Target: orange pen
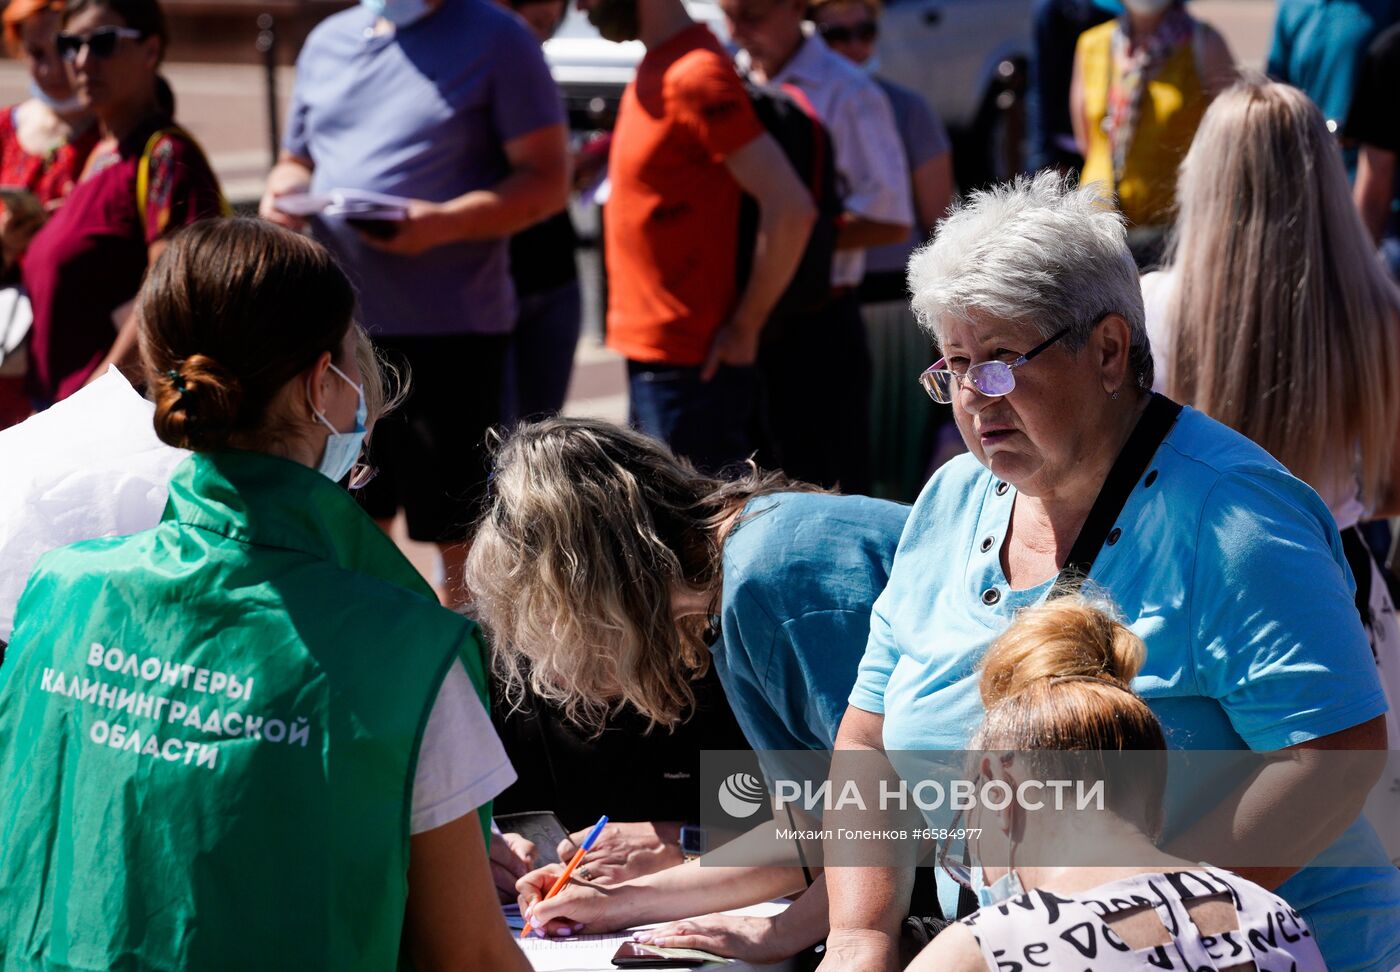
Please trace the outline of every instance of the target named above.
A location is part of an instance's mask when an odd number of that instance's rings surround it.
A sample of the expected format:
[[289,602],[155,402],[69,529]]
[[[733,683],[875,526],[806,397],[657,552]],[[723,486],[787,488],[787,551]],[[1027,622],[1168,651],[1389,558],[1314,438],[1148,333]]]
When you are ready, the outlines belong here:
[[[609,818],[605,815],[599,819],[569,863],[547,893],[541,900],[547,900],[555,896],[569,881],[572,874],[599,837]],[[532,930],[532,925],[527,921],[520,933],[519,940],[524,940]]]

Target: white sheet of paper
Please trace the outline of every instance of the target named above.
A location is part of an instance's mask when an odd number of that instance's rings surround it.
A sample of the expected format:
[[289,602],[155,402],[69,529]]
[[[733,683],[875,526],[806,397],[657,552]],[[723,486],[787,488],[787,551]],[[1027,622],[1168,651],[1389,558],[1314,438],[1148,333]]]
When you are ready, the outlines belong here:
[[622,943],[631,940],[631,931],[623,933],[579,936],[573,939],[557,939],[543,940],[532,937],[521,942],[520,946],[527,956],[535,972],[594,972],[614,968],[610,960]]
[[114,367],[107,374],[62,402],[0,433],[0,573],[0,640],[10,638],[15,607],[36,559],[46,551],[81,540],[134,533],[154,527],[164,510],[171,471],[188,453],[161,443],[153,431],[153,405],[139,395]]
[[378,219],[402,219],[406,214],[410,198],[350,188],[337,188],[325,193],[292,193],[277,197],[275,207],[286,214],[304,217],[317,214],[355,216]]

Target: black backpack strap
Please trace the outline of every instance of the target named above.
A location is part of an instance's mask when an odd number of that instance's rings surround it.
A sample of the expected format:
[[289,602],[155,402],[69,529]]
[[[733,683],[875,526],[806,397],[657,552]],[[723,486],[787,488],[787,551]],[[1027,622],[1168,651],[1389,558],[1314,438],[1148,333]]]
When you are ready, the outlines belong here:
[[1369,637],[1372,614],[1370,605],[1373,574],[1371,567],[1373,556],[1359,528],[1354,525],[1340,532],[1344,555],[1353,574],[1356,586],[1355,602],[1363,623],[1367,628]]
[[1137,483],[1168,434],[1182,410],[1182,406],[1159,394],[1154,394],[1109,472],[1061,571],[1050,597],[1075,593],[1081,588],[1098,554]]

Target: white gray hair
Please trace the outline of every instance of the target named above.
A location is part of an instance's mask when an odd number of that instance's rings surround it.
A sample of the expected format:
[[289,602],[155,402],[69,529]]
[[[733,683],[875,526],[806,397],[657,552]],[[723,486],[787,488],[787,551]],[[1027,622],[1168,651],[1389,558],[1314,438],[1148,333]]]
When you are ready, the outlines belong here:
[[984,314],[1028,326],[1047,339],[1068,325],[1065,346],[1071,350],[1081,349],[1104,314],[1119,313],[1131,328],[1129,367],[1143,390],[1153,386],[1153,366],[1138,271],[1127,246],[1124,219],[1101,194],[1096,184],[1081,188],[1054,172],[1043,171],[1032,177],[1019,176],[1011,182],[973,193],[940,222],[935,237],[912,254],[907,268],[912,309],[921,326],[941,345],[940,321],[948,317],[965,320],[974,314]]

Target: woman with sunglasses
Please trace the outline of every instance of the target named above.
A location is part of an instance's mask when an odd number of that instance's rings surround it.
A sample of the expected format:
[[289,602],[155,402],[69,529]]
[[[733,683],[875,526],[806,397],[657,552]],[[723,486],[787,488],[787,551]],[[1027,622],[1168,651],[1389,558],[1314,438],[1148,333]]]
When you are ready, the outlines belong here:
[[166,21],[157,0],[79,0],[65,7],[63,29],[56,42],[79,100],[97,121],[101,139],[87,160],[66,203],[33,238],[23,265],[23,278],[34,312],[27,391],[39,409],[62,399],[113,364],[135,371],[136,322],[130,315],[131,303],[152,260],[160,253],[169,234],[198,219],[221,214],[224,208],[217,180],[197,144],[174,123],[171,91],[157,72],[167,45]]
[[871,74],[890,104],[911,177],[914,223],[905,241],[867,249],[865,271],[859,290],[874,370],[871,429],[873,494],[910,502],[925,482],[938,431],[946,422],[945,411],[928,409],[919,391],[908,383],[906,373],[913,362],[927,360],[930,345],[909,314],[904,274],[912,249],[927,240],[952,201],[954,189],[951,145],[942,121],[919,93],[878,76],[879,60],[876,48],[883,8],[882,0],[817,0],[809,5],[808,15],[829,48]]
[[[969,452],[939,469],[912,509],[887,585],[872,611],[870,639],[838,738],[838,749],[888,751],[964,749],[983,712],[975,666],[1020,609],[1047,600],[1054,586],[1085,577],[1120,605],[1127,624],[1147,644],[1146,662],[1132,683],[1178,747],[1197,749],[1384,749],[1386,703],[1354,603],[1340,539],[1325,503],[1258,446],[1203,414],[1152,394],[1153,364],[1136,268],[1127,247],[1123,219],[1090,187],[1075,189],[1052,173],[972,195],[940,225],[938,236],[910,261],[914,310],[945,355],[922,379],[934,399],[949,404]],[[1331,968],[1389,970],[1400,961],[1400,876],[1360,813],[1373,780],[1358,776],[1351,787],[1336,787],[1329,809],[1298,828],[1296,861],[1331,848],[1377,867],[1258,869],[1246,874],[1307,914]],[[897,951],[900,918],[910,910],[913,867],[828,868],[832,928],[826,968],[883,972]],[[1240,855],[1262,860],[1260,824],[1318,785],[1311,763],[1299,760],[1270,789],[1252,785],[1238,794]],[[954,918],[957,896],[943,886],[939,911]],[[934,902],[920,901],[914,913],[934,911]]]
[[1069,779],[1102,786],[1103,806],[1057,809],[1040,799],[1010,800],[1003,809],[973,808],[965,825],[982,836],[970,842],[980,875],[945,857],[944,866],[957,881],[977,886],[980,909],[940,933],[909,967],[909,972],[995,972],[1012,967],[1091,968],[1098,972],[1158,969],[1252,968],[1261,972],[1324,972],[1326,967],[1305,918],[1284,900],[1243,877],[1168,854],[1155,845],[1163,817],[1167,745],[1160,720],[1131,686],[1148,653],[1142,639],[1089,600],[1066,597],[1023,610],[981,661],[979,687],[985,715],[972,742],[980,781],[1000,783],[1015,794],[1028,781]]
[[[20,193],[6,198],[0,211],[0,276],[7,284],[17,280],[19,260],[50,211],[67,195],[99,135],[88,111],[76,97],[54,42],[61,23],[63,4],[58,0],[12,0],[3,11],[4,40],[10,51],[25,62],[30,78],[30,95],[26,100],[0,111],[0,187]],[[32,409],[24,387],[28,353],[10,321],[0,325],[0,430],[26,418]]]
[[919,93],[877,75],[879,62],[876,46],[883,7],[881,0],[816,0],[808,7],[808,15],[829,48],[870,73],[890,103],[910,170],[916,221],[906,241],[868,250],[864,290],[879,290],[883,299],[904,299],[903,269],[913,248],[927,239],[952,202],[954,188],[951,146],[941,119]]
[[[756,750],[829,751],[868,635],[870,606],[883,586],[908,507],[867,497],[832,495],[759,470],[730,482],[702,475],[660,442],[629,429],[588,419],[558,418],[520,426],[497,448],[490,501],[478,527],[466,571],[477,614],[491,634],[510,699],[525,685],[587,730],[600,730],[609,714],[627,706],[662,732],[693,715],[696,681],[712,667],[749,745]],[[796,866],[711,869],[692,863],[618,883],[583,879],[545,903],[538,900],[559,874],[546,868],[525,876],[518,887],[542,934],[611,930],[732,908],[801,890],[804,876]],[[823,887],[778,920],[714,916],[659,933],[703,936],[704,948],[755,961],[776,961],[820,940],[825,927]]]
[[207,221],[173,236],[138,296],[141,352],[160,440],[193,453],[174,470],[163,520],[145,532],[78,543],[41,556],[25,588],[0,683],[0,968],[385,970],[407,957],[417,969],[529,970],[500,913],[486,857],[491,800],[515,778],[485,711],[485,653],[476,625],[439,606],[431,588],[342,487],[385,396],[379,367],[357,323],[352,285],[324,247],[306,238],[257,219]]

